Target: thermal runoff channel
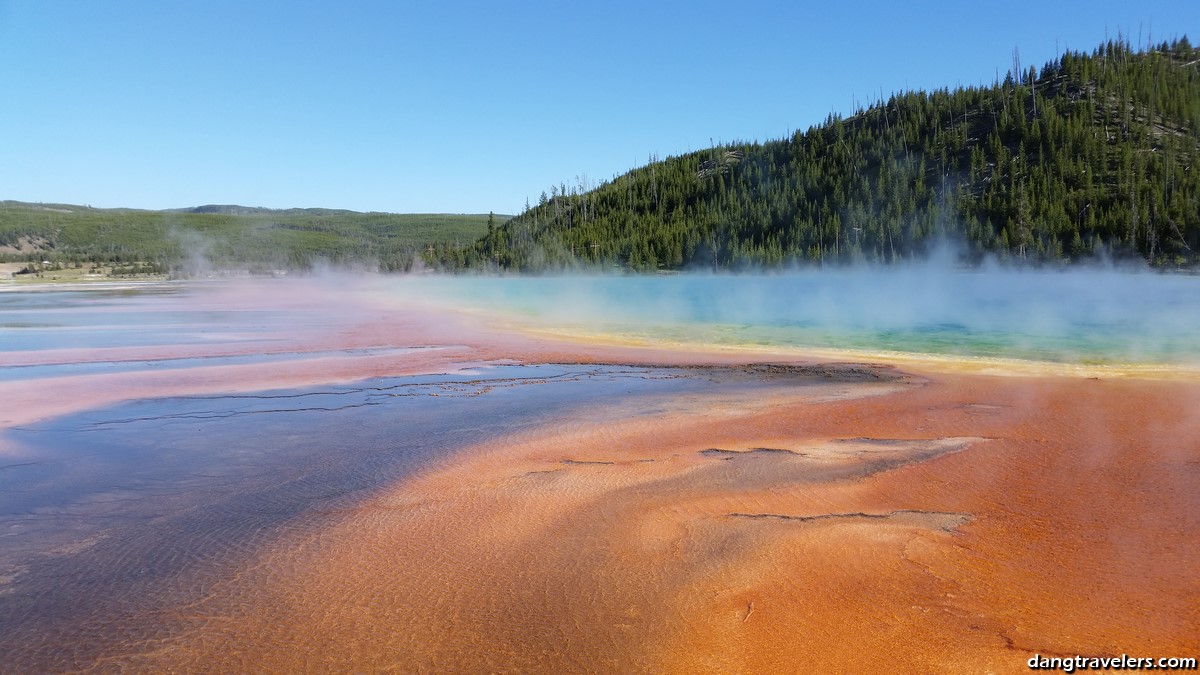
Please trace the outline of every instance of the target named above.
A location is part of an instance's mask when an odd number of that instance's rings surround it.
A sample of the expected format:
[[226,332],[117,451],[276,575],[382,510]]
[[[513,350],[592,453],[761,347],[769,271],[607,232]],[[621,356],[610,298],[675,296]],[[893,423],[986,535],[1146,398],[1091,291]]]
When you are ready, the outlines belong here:
[[12,672],[94,671],[787,672],[799,669],[928,672],[1023,672],[1038,655],[1185,657],[1200,652],[1200,500],[1200,278],[1105,270],[1071,273],[931,266],[768,275],[519,277],[327,276],[280,280],[166,284],[89,291],[4,291],[0,300],[0,652]]

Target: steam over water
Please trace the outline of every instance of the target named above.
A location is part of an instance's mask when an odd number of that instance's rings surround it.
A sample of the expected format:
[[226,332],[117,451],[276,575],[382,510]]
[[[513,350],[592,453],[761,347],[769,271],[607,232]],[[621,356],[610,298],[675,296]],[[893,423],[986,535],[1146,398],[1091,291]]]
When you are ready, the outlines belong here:
[[[417,300],[444,309],[469,309],[538,329],[676,343],[759,346],[780,349],[843,349],[1084,363],[1200,363],[1200,277],[1112,271],[957,271],[930,265],[896,269],[802,272],[776,275],[701,275],[519,277],[421,277],[299,282],[355,305],[366,302],[387,307]],[[259,308],[251,314],[234,307],[213,307],[199,313],[172,290],[0,293],[0,352],[55,348],[80,348],[267,340],[287,325],[289,332],[345,320],[319,308],[311,308],[308,327],[296,327],[288,310],[306,306],[301,293],[287,291],[295,281],[251,286],[248,292],[288,296],[287,309]]]
[[1027,359],[1076,363],[1200,363],[1200,277],[1102,271],[1065,272],[950,271],[924,267],[899,270],[818,272],[775,275],[435,279],[417,282],[420,292],[452,304],[514,315],[539,327],[632,338],[678,342],[794,348],[845,349]]

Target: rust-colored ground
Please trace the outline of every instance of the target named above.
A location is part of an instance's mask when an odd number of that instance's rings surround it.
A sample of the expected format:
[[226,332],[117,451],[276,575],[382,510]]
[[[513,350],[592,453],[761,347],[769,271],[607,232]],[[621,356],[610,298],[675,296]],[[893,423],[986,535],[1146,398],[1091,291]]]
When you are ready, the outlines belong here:
[[1031,655],[1195,655],[1200,648],[1200,581],[1196,532],[1200,532],[1200,393],[1191,385],[1066,379],[1035,380],[944,375],[895,393],[814,403],[782,396],[735,405],[692,400],[650,417],[613,416],[547,429],[471,451],[463,460],[396,487],[343,516],[335,527],[285,537],[197,606],[178,609],[209,618],[158,651],[118,659],[128,664],[158,669],[521,672],[790,672],[794,671],[1021,672]]
[[[1197,656],[1200,642],[1200,385],[1186,382],[988,376],[940,372],[892,383],[841,385],[834,391],[741,388],[654,403],[622,402],[470,449],[315,528],[293,527],[186,606],[168,608],[151,619],[190,627],[164,641],[128,644],[95,665],[152,671],[651,672],[1025,672],[1030,656]],[[439,332],[367,319],[314,345],[440,344],[462,346],[404,362],[304,361],[271,368],[271,383],[299,384],[443,367],[451,362],[509,357],[527,361],[744,362],[744,357],[594,347],[464,331],[465,320],[442,322]],[[195,376],[186,386],[159,373],[72,381],[101,403],[152,394],[262,388],[266,371],[242,366]],[[6,412],[9,424],[61,413],[49,383],[0,390],[22,403]]]

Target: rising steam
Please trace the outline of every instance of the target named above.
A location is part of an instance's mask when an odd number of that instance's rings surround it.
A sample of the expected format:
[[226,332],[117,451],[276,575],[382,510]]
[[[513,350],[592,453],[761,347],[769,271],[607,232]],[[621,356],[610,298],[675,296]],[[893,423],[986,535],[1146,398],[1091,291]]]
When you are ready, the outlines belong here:
[[989,268],[962,270],[935,261],[899,268],[869,268],[760,275],[582,276],[527,278],[448,278],[412,280],[407,291],[445,303],[516,315],[542,328],[562,328],[675,341],[941,353],[1077,362],[1200,362],[1200,278],[1108,269],[1036,271]]

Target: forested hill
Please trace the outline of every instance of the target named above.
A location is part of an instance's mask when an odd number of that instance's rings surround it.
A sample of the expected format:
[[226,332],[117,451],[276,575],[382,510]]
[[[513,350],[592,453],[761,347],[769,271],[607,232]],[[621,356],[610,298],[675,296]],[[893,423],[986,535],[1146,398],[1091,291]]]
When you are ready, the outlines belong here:
[[1124,40],[1109,42],[1090,54],[1072,52],[1039,69],[1019,66],[992,86],[900,94],[846,118],[831,116],[822,124],[784,140],[728,145],[654,162],[597,186],[556,186],[535,205],[464,250],[444,246],[425,254],[428,262],[447,268],[492,266],[527,271],[586,265],[647,270],[865,261],[890,263],[922,256],[939,238],[957,240],[976,260],[989,251],[1002,259],[1041,262],[1084,259],[1099,255],[1140,258],[1160,267],[1193,266],[1200,259],[1200,53],[1184,38],[1136,52]]

